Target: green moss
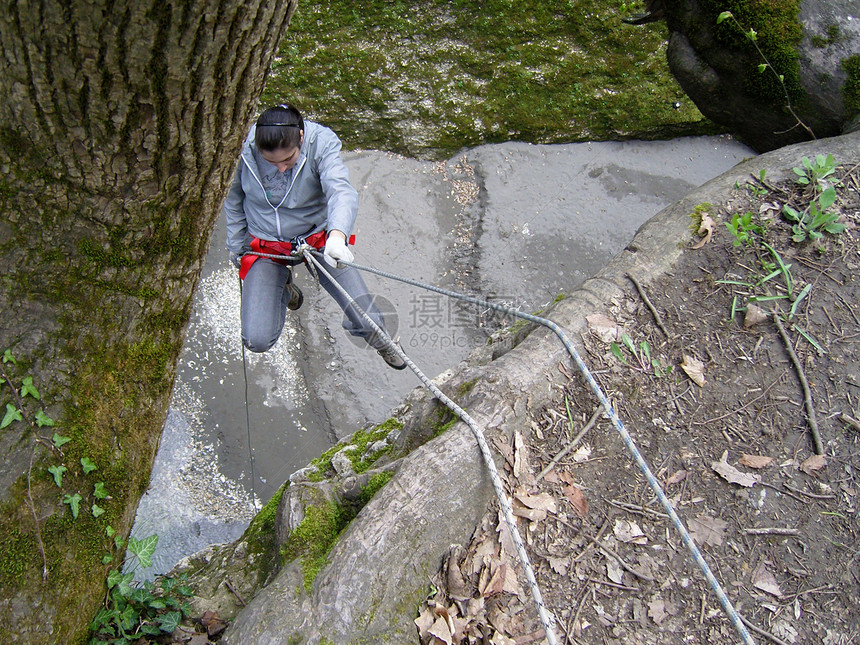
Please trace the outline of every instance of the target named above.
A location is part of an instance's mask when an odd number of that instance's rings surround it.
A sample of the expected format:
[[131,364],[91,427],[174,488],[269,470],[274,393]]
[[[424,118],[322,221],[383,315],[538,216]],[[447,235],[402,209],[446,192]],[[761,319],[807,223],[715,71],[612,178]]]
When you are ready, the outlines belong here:
[[692,220],[689,228],[694,235],[698,235],[698,231],[700,230],[702,222],[702,217],[704,213],[713,213],[713,204],[705,202],[699,204],[694,207],[693,212],[688,215]]
[[843,87],[843,100],[849,117],[853,117],[860,114],[860,55],[856,54],[842,61],[842,66],[849,77]]
[[452,412],[445,406],[440,404],[440,406],[436,413],[437,419],[433,426],[433,431],[432,435],[434,438],[443,434],[459,421],[459,417]]
[[543,143],[636,137],[659,138],[669,130],[677,134],[713,132],[718,128],[706,121],[680,88],[666,65],[666,28],[661,22],[635,28],[622,23],[619,5],[598,0],[526,0],[516,3],[499,0],[476,3],[469,0],[368,0],[359,7],[347,0],[314,0],[300,3],[270,74],[261,102],[266,105],[289,100],[341,134],[346,148],[385,149],[426,158],[443,158],[462,147],[514,139]]
[[290,483],[286,481],[255,516],[243,534],[243,539],[247,541],[252,552],[264,555],[264,561],[274,560],[277,554],[273,552],[274,546],[274,533],[276,514],[282,498]]
[[[798,46],[803,36],[803,27],[799,20],[800,0],[703,0],[700,4],[702,20],[708,24],[690,26],[694,30],[705,30],[714,32],[714,41],[709,62],[717,66],[724,64],[733,66],[737,55],[745,56],[750,62],[743,82],[746,93],[780,107],[785,104],[786,92],[793,103],[800,103],[806,95],[801,85]],[[667,3],[666,13],[678,20],[685,20],[683,4]],[[737,21],[727,19],[717,25],[717,18],[723,11],[730,11]],[[759,64],[771,64],[772,70],[759,71]],[[747,36],[751,29],[755,31],[755,43]],[[736,52],[735,57],[727,57],[725,52]],[[782,83],[777,76],[783,76]]]
[[355,516],[334,501],[322,506],[309,506],[305,508],[305,517],[290,535],[281,552],[282,559],[286,562],[301,558],[304,588],[308,593],[316,576],[325,565],[328,554],[341,532]]
[[359,501],[361,507],[365,506],[381,488],[385,486],[391,479],[394,473],[390,471],[383,471],[372,476],[366,485],[362,489]]
[[317,467],[317,472],[309,477],[312,481],[321,481],[332,472],[331,460],[333,456],[348,446],[353,446],[344,453],[350,460],[356,473],[366,472],[384,455],[390,453],[392,449],[390,445],[366,459],[362,461],[362,457],[370,444],[383,439],[393,430],[398,430],[403,427],[403,423],[395,418],[390,418],[384,422],[367,430],[360,430],[347,439],[340,442],[325,452],[318,458],[311,461],[311,465]]

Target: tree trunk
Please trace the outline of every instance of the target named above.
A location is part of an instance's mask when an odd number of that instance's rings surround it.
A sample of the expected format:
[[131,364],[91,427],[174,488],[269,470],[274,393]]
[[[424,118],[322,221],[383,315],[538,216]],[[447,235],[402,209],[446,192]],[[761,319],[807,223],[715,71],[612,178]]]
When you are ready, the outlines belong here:
[[[0,11],[0,254],[1,352],[8,350],[0,374],[0,416],[21,409],[23,418],[8,417],[0,441],[0,643],[77,643],[85,640],[89,623],[104,596],[106,575],[125,555],[108,534],[128,535],[139,498],[147,484],[163,424],[192,298],[210,236],[271,62],[297,0],[187,0],[181,3],[164,0],[9,0]],[[38,400],[20,389],[28,376],[41,396]],[[93,496],[97,482],[103,482],[108,499]],[[87,458],[99,468],[84,474],[81,459]],[[78,518],[73,519],[71,500],[80,494]],[[40,410],[56,421],[52,428],[40,415]],[[54,436],[71,438],[58,449]],[[53,474],[66,467],[59,485]],[[92,503],[106,511],[96,518]]]

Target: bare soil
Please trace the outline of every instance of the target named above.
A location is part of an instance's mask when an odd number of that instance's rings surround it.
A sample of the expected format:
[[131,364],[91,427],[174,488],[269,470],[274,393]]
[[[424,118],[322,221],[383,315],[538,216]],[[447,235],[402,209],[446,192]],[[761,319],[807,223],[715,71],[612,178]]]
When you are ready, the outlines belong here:
[[[654,282],[630,286],[623,300],[607,304],[582,338],[583,357],[757,643],[860,644],[860,495],[860,227],[860,170],[838,168],[838,196],[833,208],[847,230],[814,242],[792,242],[790,225],[781,214],[783,203],[802,209],[810,202],[810,190],[792,182],[776,186],[752,180],[706,211],[715,223],[712,237],[700,249],[689,249],[669,274]],[[742,641],[618,434],[574,366],[558,365],[570,377],[560,407],[540,411],[512,446],[505,446],[507,484],[545,603],[557,619],[558,643],[650,644],[655,643],[737,643]],[[467,545],[453,547],[417,622],[423,643],[489,643],[500,645],[546,642],[531,596],[495,507]],[[750,244],[738,244],[724,223],[748,211],[761,229]],[[759,323],[746,318],[750,296],[789,296],[755,303],[767,314]],[[811,426],[816,425],[824,452],[817,456]],[[631,339],[641,361],[622,343],[621,333]],[[681,363],[697,378],[696,360],[704,381],[696,384]],[[594,423],[574,446],[570,443],[594,418]],[[770,312],[779,311],[784,337]],[[778,274],[756,285],[775,269]],[[609,342],[615,331],[616,352]]]

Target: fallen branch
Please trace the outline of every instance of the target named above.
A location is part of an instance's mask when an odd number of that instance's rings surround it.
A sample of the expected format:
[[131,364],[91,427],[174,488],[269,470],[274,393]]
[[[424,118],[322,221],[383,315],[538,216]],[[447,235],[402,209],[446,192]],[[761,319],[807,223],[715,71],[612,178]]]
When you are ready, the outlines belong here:
[[798,529],[789,528],[771,527],[769,528],[752,528],[743,530],[744,534],[749,535],[787,535],[791,536],[800,534]]
[[536,482],[540,482],[547,473],[565,456],[576,447],[587,432],[595,425],[601,410],[600,406],[595,408],[591,417],[587,423],[574,439],[552,459],[548,465],[537,475]]
[[627,276],[635,286],[640,296],[653,316],[658,327],[667,338],[672,338],[665,327],[659,314],[651,302],[643,288],[636,279],[631,274],[627,274]]
[[813,439],[816,454],[820,455],[824,455],[824,449],[821,437],[819,431],[815,411],[812,400],[811,391],[801,363],[793,347],[790,339],[780,319],[779,314],[775,312],[773,318],[788,353],[800,379],[802,388],[803,389],[808,422]]
[[836,496],[831,494],[817,494],[808,492],[792,487],[784,482],[784,487],[789,490],[799,494],[804,495],[813,499],[827,500],[836,498]]
[[227,587],[236,597],[242,606],[243,607],[247,606],[246,602],[238,591],[226,576],[224,580]]
[[841,413],[839,419],[845,423],[851,426],[856,430],[860,431],[860,421],[859,421],[844,413]]
[[757,634],[766,638],[770,640],[778,645],[789,645],[785,641],[766,631],[756,626],[750,622],[742,616],[739,617],[745,626]]

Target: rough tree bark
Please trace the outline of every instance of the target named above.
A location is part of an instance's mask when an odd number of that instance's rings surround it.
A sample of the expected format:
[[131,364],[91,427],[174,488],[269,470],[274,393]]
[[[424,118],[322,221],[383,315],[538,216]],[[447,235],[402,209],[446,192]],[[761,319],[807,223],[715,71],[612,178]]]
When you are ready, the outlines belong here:
[[[269,67],[298,0],[8,0],[0,11],[0,147],[0,353],[11,349],[2,365],[9,382],[0,384],[0,418],[7,403],[17,407],[16,389],[29,375],[42,398],[24,397],[24,416],[0,429],[0,639],[4,643],[78,643],[86,639],[88,625],[104,596],[106,573],[123,557],[107,534],[109,525],[121,536],[128,535],[140,494],[145,490],[162,428],[193,291],[219,210]],[[55,427],[37,425],[35,414],[40,408],[56,421]],[[77,520],[63,497],[81,495]],[[95,499],[94,483],[103,481],[110,498]],[[87,456],[99,469],[85,475],[79,461]],[[67,467],[59,487],[47,468]],[[50,441],[54,432],[72,440],[58,449]],[[107,512],[95,518],[90,507],[96,501]],[[114,554],[114,565],[101,563],[105,554]]]

